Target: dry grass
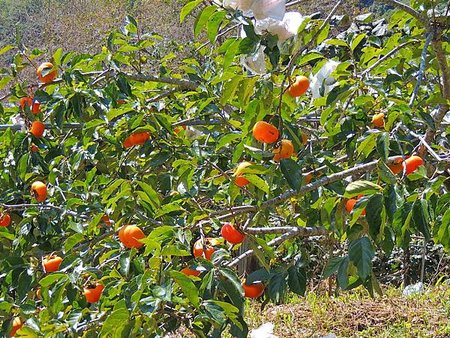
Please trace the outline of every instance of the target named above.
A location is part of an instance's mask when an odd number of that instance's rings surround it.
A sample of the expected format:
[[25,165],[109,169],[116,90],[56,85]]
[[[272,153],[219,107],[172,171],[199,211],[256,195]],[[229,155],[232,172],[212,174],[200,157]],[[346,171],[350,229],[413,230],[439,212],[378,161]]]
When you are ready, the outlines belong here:
[[338,297],[331,297],[311,293],[304,298],[297,298],[291,304],[283,305],[270,305],[261,312],[255,304],[248,309],[248,320],[251,327],[256,327],[265,322],[270,321],[275,324],[275,334],[281,337],[321,337],[331,333],[339,337],[450,337],[450,321],[448,317],[450,308],[450,288],[446,286],[430,290],[422,295],[418,295],[407,298],[401,296],[400,290],[390,288],[385,296],[372,299],[363,291],[344,293]]
[[[278,305],[270,304],[261,310],[261,303],[257,301],[247,302],[246,319],[250,329],[254,329],[267,322],[271,322],[275,324],[274,334],[281,338],[307,338],[321,337],[332,334],[338,337],[354,337],[411,338],[422,337],[437,338],[450,337],[450,286],[446,285],[429,289],[425,293],[403,298],[400,289],[392,288],[386,289],[383,297],[372,298],[362,289],[350,292],[344,292],[335,298],[324,294],[310,293],[303,297],[293,296],[289,298],[289,304]],[[165,338],[183,338],[194,337],[184,329],[175,334],[169,335]],[[229,338],[230,334],[224,333],[223,338]]]

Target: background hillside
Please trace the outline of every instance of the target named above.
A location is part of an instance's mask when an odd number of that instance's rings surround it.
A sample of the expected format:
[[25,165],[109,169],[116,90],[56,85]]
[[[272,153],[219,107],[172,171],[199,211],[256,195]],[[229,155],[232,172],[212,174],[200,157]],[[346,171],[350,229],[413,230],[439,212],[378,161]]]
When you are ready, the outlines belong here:
[[[73,1],[65,0],[2,0],[0,8],[0,44],[14,43],[17,31],[21,36],[23,44],[29,48],[37,48],[45,50],[51,53],[61,46],[65,51],[92,52],[98,51],[104,43],[106,37],[109,32],[119,27],[127,14],[130,14],[140,21],[140,25],[144,31],[157,33],[167,39],[171,39],[183,43],[187,43],[193,40],[192,22],[188,20],[183,24],[179,24],[179,13],[181,8],[186,1],[165,0],[130,0],[126,1],[106,0],[77,0]],[[314,0],[305,0],[294,6],[289,10],[298,10],[302,13],[309,14],[316,12],[321,12],[325,13],[333,7],[335,0],[325,0],[320,3]],[[340,9],[340,14],[355,15],[361,12],[358,0],[350,0]],[[166,47],[170,47],[170,43],[166,40]]]

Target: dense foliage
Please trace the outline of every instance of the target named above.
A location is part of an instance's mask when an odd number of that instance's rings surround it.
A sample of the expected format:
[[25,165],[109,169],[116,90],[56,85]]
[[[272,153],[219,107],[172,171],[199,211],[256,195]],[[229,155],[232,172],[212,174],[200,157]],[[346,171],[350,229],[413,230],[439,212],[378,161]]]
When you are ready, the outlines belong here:
[[[0,227],[0,313],[5,319],[1,331],[9,334],[16,316],[26,323],[16,335],[59,337],[70,336],[161,337],[183,325],[199,337],[218,336],[226,329],[235,337],[247,337],[248,329],[243,318],[244,292],[252,282],[263,282],[265,299],[281,303],[289,291],[304,295],[311,266],[303,238],[323,239],[324,278],[335,275],[339,289],[349,289],[362,285],[372,293],[381,291],[371,266],[376,249],[389,253],[395,248],[407,248],[414,235],[450,248],[450,195],[446,186],[448,171],[448,126],[444,119],[450,100],[450,74],[447,62],[449,9],[441,2],[412,0],[411,7],[392,1],[384,1],[400,7],[389,19],[372,22],[371,14],[356,17],[343,33],[335,35],[348,21],[346,17],[296,16],[295,32],[271,11],[247,11],[245,1],[210,3],[197,0],[184,5],[180,18],[195,14],[194,34],[199,40],[197,51],[186,60],[174,60],[175,54],[160,56],[157,49],[160,36],[142,31],[131,16],[120,31],[112,32],[100,54],[81,54],[58,49],[50,60],[54,66],[41,69],[40,82],[22,83],[20,73],[34,66],[42,51],[11,45],[0,47],[0,54],[15,52],[9,68],[1,70],[0,88],[10,90],[0,101],[0,128],[0,207],[3,216],[10,215],[12,224]],[[262,119],[274,125],[281,136],[270,145],[255,140],[253,126]],[[246,235],[243,244],[232,245],[220,238],[223,223],[230,222]],[[297,75],[311,76],[311,90],[296,98],[285,92]],[[295,151],[291,158],[273,159],[282,138],[291,141]],[[45,121],[44,137],[29,129],[32,121]],[[239,265],[251,255],[255,256],[259,267]],[[215,247],[209,260],[201,257],[210,244]],[[333,243],[346,243],[346,250],[333,252]],[[31,96],[41,107],[28,104],[22,98]],[[249,184],[236,184],[239,177],[245,178]],[[59,75],[49,80],[55,70]]]

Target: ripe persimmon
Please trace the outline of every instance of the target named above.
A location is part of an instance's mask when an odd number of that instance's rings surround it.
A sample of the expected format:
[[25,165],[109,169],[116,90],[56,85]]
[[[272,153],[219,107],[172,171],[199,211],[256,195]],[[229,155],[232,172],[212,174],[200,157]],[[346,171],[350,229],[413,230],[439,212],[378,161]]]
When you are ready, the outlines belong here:
[[245,186],[250,183],[243,175],[242,171],[253,163],[245,161],[243,162],[241,162],[237,167],[234,173],[235,179],[234,178],[234,182],[237,186],[241,187]]
[[12,328],[10,332],[9,337],[11,337],[15,336],[18,330],[22,328],[23,324],[23,323],[20,317],[16,317],[13,319]]
[[180,125],[182,126],[178,126],[174,128],[174,132],[175,134],[179,134],[182,130],[186,130],[187,127],[184,125]]
[[424,164],[424,162],[422,158],[418,156],[411,156],[404,161],[406,169],[405,171],[407,176],[408,175],[413,172],[420,166]]
[[202,272],[195,269],[192,269],[188,267],[186,267],[182,269],[181,272],[187,276],[196,276],[196,277],[200,275],[201,273]]
[[254,125],[253,130],[253,135],[255,139],[261,142],[270,144],[275,142],[278,140],[279,136],[279,132],[277,128],[271,124],[264,121],[259,121]]
[[37,69],[37,75],[40,81],[45,84],[51,83],[56,78],[57,74],[58,73],[56,68],[54,68],[53,64],[49,62],[43,62]]
[[3,213],[1,214],[0,215],[0,227],[5,227],[9,226],[11,222],[11,218],[9,214],[10,213]]
[[379,128],[383,128],[385,123],[384,116],[385,116],[384,113],[381,113],[374,115],[371,122],[374,126]]
[[314,176],[310,173],[309,173],[305,175],[303,175],[304,182],[305,184],[309,184],[311,181],[313,177]]
[[31,106],[31,112],[35,115],[39,114],[41,112],[40,103],[39,101],[35,100],[33,100],[33,102]]
[[41,138],[43,135],[45,129],[45,125],[40,121],[33,121],[30,129],[30,133],[37,138]]
[[402,172],[403,170],[403,158],[400,156],[399,156],[395,158],[392,163],[388,166],[390,169],[394,174],[398,174]]
[[245,234],[236,229],[233,225],[229,223],[226,223],[222,226],[221,231],[221,236],[228,242],[234,244],[238,244],[243,242],[245,238]]
[[91,285],[87,285],[89,286],[83,288],[83,294],[85,297],[87,302],[90,303],[94,303],[98,302],[102,294],[103,289],[104,291],[104,287],[101,283],[96,283],[95,286]]
[[264,292],[265,287],[263,283],[257,282],[249,285],[248,285],[245,283],[242,284],[244,291],[245,297],[250,298],[257,298],[261,296]]
[[291,157],[294,152],[294,148],[293,144],[290,140],[284,139],[282,140],[281,141],[280,146],[274,149],[273,152],[274,155],[273,160],[277,162],[281,160],[282,159],[286,159]]
[[[357,199],[351,199],[347,200],[345,207],[348,213],[351,213],[354,207],[357,202],[357,200],[363,197],[362,195],[359,195]],[[361,214],[362,216],[366,215],[366,211],[364,208]]]
[[60,257],[56,255],[48,255],[43,258],[42,263],[44,270],[46,273],[53,272],[57,271],[59,268],[63,259]]
[[111,226],[112,222],[108,215],[104,214],[106,215],[103,215],[101,219],[104,224],[105,222],[105,225],[110,226]]
[[289,86],[288,90],[287,90],[290,96],[294,97],[298,97],[304,94],[305,94],[308,89],[310,84],[309,79],[305,76],[301,75],[296,77],[294,82]]
[[30,151],[34,153],[39,152],[39,149],[37,145],[35,144],[31,144],[30,149]]
[[302,133],[301,136],[302,140],[302,144],[305,146],[307,145],[308,141],[308,135],[304,133]]
[[35,199],[39,202],[43,202],[47,197],[47,187],[43,182],[39,181],[36,181],[32,184],[31,189],[31,193]]
[[133,133],[126,138],[123,143],[124,148],[128,148],[137,145],[143,145],[150,137],[150,133],[146,131],[142,132],[139,132]]
[[203,243],[201,239],[199,239],[194,243],[193,248],[193,253],[194,257],[203,257],[208,260],[210,260],[212,256],[215,251],[215,246],[219,244],[219,240],[218,240],[214,238],[205,238],[205,245],[203,245]]
[[118,235],[119,239],[125,247],[130,248],[139,248],[143,246],[144,244],[139,240],[146,237],[144,233],[138,226],[134,225],[123,225],[119,231]]
[[22,111],[26,109],[27,105],[31,110],[33,103],[33,98],[28,96],[29,97],[24,97],[20,98],[19,103],[19,107]]

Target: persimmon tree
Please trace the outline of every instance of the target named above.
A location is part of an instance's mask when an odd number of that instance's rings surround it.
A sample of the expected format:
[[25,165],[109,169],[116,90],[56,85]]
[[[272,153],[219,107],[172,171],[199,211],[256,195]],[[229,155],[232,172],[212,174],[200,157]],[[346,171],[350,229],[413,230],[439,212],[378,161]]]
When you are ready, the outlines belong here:
[[[132,336],[160,337],[182,326],[199,337],[219,337],[226,329],[235,337],[247,337],[248,330],[244,316],[245,295],[281,303],[289,291],[303,296],[312,265],[304,238],[325,243],[323,278],[335,275],[339,289],[349,289],[362,285],[372,293],[381,291],[371,266],[376,249],[389,254],[394,247],[407,248],[413,235],[450,247],[448,175],[448,114],[450,98],[450,74],[448,66],[449,7],[442,1],[412,1],[409,5],[393,0],[380,1],[396,7],[388,19],[374,21],[371,14],[357,16],[347,27],[345,17],[336,16],[341,0],[325,18],[285,11],[291,5],[274,1],[195,1],[185,4],[179,18],[195,15],[196,51],[181,61],[173,54],[152,60],[161,37],[141,31],[137,22],[129,16],[121,29],[110,34],[100,54],[78,54],[57,49],[49,63],[39,67],[40,50],[27,50],[22,44],[3,46],[0,53],[9,55],[12,66],[1,71],[0,88],[6,93],[1,98],[0,188],[1,228],[0,309],[3,333],[30,336]],[[254,125],[263,120],[277,131],[275,140],[260,142],[254,136]],[[23,82],[21,73],[38,68],[40,81]],[[310,90],[288,90],[297,79],[302,87],[310,81]],[[44,122],[42,135],[30,129],[34,121]],[[237,244],[227,243],[219,234],[226,222],[226,237]],[[259,267],[241,265],[252,255]],[[338,245],[343,249],[336,253],[331,249]]]

